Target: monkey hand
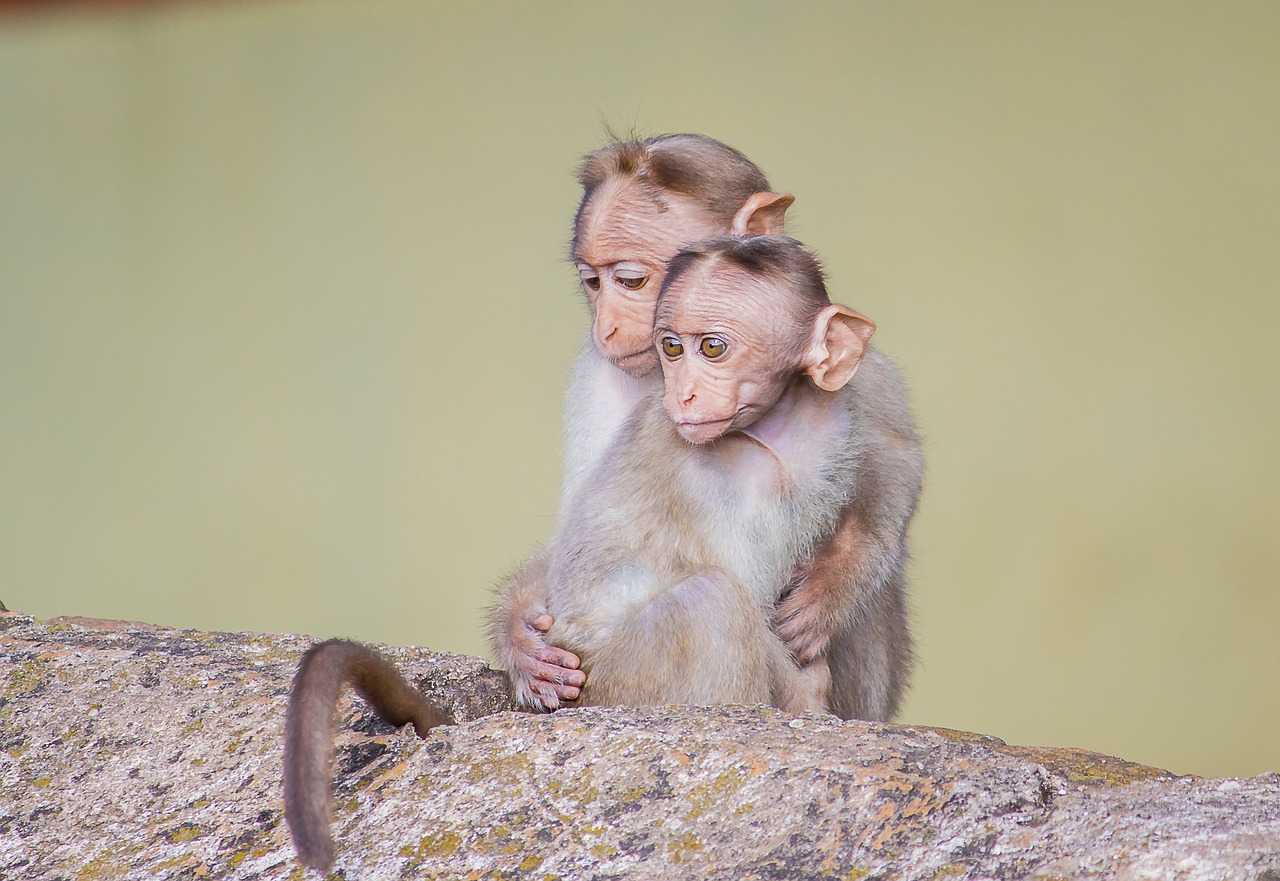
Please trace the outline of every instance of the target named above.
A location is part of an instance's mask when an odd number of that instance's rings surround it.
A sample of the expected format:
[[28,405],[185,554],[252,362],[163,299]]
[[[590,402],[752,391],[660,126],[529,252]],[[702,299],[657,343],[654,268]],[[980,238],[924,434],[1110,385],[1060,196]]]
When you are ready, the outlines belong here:
[[824,567],[806,563],[798,566],[791,580],[791,587],[774,610],[772,627],[800,665],[807,665],[825,650],[833,634],[847,621],[849,614],[843,582],[838,573],[827,573]]
[[544,611],[532,611],[531,616],[522,622],[518,628],[512,628],[510,643],[511,664],[508,671],[517,702],[524,706],[554,710],[564,701],[576,699],[585,681],[585,674],[578,668],[581,660],[574,654],[548,644],[544,636],[554,622],[552,616]]

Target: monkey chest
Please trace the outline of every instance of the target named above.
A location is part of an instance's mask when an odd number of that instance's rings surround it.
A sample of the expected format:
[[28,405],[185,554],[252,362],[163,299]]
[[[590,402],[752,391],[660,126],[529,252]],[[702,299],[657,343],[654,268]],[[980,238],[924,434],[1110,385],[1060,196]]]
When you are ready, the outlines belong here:
[[772,605],[790,578],[793,569],[812,541],[810,515],[805,508],[816,492],[822,491],[819,475],[780,459],[775,453],[744,437],[734,439],[731,447],[716,451],[721,455],[702,463],[696,482],[704,488],[703,498],[705,509],[702,517],[709,554],[721,568],[734,573],[763,606]]

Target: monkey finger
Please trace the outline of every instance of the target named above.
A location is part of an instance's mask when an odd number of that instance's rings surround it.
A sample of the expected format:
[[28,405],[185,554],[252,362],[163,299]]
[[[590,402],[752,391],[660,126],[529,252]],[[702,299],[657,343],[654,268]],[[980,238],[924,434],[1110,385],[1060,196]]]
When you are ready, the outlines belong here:
[[538,660],[554,666],[571,670],[576,670],[580,665],[580,660],[577,655],[553,646],[542,644],[530,653]]
[[542,690],[544,698],[549,695],[554,695],[557,707],[560,701],[567,701],[577,699],[580,693],[580,688],[574,686],[553,684],[547,684]]
[[776,612],[774,618],[774,631],[799,663],[804,664],[810,662],[825,649],[834,631],[833,622],[823,615],[817,613],[807,606],[784,603]]
[[577,699],[580,694],[580,688],[576,686],[539,681],[533,684],[532,690],[544,707],[549,710],[557,709],[563,701],[569,701]]
[[541,687],[534,687],[529,689],[539,705],[549,711],[554,711],[560,707],[560,700],[553,690]]
[[553,617],[548,613],[544,612],[529,620],[528,624],[533,628],[544,633],[550,629],[554,623]]
[[575,689],[581,687],[585,682],[585,674],[579,670],[566,668],[550,664],[539,663],[532,666],[532,674],[539,684],[546,683],[556,686],[570,687]]

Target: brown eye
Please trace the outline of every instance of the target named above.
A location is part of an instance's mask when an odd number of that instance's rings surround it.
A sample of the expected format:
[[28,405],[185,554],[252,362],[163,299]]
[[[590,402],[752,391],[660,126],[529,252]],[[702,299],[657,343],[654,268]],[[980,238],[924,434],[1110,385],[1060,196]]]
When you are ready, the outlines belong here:
[[632,277],[615,276],[615,279],[620,286],[628,290],[639,290],[645,285],[648,279],[648,276]]
[[665,355],[672,358],[678,357],[683,354],[683,347],[681,343],[677,338],[671,337],[664,337],[661,341],[661,346]]
[[702,339],[700,346],[701,353],[708,358],[714,359],[720,357],[727,349],[727,345],[722,339],[715,337],[707,337]]
[[590,276],[582,279],[587,288],[593,291],[599,291],[601,284],[599,276]]

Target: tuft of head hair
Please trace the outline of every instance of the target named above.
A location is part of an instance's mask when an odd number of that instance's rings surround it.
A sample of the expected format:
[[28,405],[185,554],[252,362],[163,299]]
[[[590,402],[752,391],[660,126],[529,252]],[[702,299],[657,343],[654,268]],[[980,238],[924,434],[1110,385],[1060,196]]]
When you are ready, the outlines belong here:
[[743,154],[729,145],[704,135],[689,133],[666,134],[645,138],[619,138],[611,134],[609,143],[585,155],[578,169],[578,179],[584,191],[575,217],[572,251],[577,253],[583,212],[598,188],[608,181],[621,178],[634,179],[646,188],[647,196],[656,204],[665,207],[665,194],[675,194],[689,200],[727,227],[736,212],[752,194],[771,190],[763,171]]
[[772,279],[784,285],[798,297],[803,320],[810,320],[831,302],[826,285],[824,271],[818,258],[800,242],[787,236],[768,235],[744,237],[715,237],[686,246],[671,259],[659,294],[659,300],[684,275],[696,267],[712,262],[721,262],[740,268],[756,276]]

